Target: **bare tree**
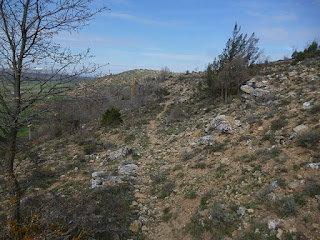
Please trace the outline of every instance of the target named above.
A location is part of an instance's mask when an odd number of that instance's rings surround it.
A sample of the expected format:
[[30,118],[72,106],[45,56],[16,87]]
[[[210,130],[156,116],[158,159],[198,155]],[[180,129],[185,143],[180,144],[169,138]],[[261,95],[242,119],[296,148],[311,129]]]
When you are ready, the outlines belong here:
[[[0,141],[6,145],[5,165],[5,176],[10,194],[11,208],[8,212],[8,226],[10,238],[23,239],[23,234],[19,228],[21,223],[20,208],[21,190],[14,169],[17,146],[17,135],[20,129],[34,120],[39,114],[37,105],[47,100],[49,96],[60,94],[68,88],[67,84],[78,76],[95,70],[95,66],[81,65],[82,61],[89,57],[89,50],[73,56],[69,49],[64,49],[54,42],[54,36],[64,31],[69,32],[76,31],[87,25],[94,15],[104,10],[105,7],[94,10],[90,7],[92,0],[0,0],[0,121]],[[43,67],[41,72],[34,67]]]

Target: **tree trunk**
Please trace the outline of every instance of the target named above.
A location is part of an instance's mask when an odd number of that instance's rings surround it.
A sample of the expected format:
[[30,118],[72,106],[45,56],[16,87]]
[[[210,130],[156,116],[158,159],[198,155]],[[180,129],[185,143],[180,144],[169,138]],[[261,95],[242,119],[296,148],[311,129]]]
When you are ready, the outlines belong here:
[[5,165],[6,177],[8,189],[10,197],[10,207],[8,210],[7,219],[10,238],[15,239],[22,239],[21,224],[20,208],[21,194],[20,186],[14,173],[14,163],[16,152],[17,130],[16,128],[12,127],[10,131],[10,137],[8,138],[6,154]]

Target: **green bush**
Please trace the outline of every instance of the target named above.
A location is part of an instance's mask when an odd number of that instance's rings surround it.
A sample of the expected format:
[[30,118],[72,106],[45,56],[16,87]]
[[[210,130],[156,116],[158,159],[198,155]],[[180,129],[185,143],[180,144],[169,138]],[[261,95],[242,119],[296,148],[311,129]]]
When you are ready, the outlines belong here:
[[278,130],[282,129],[284,127],[288,124],[288,121],[281,119],[278,119],[271,121],[271,130],[275,131]]
[[119,125],[123,122],[121,114],[119,109],[111,108],[112,109],[107,109],[103,115],[102,114],[101,126],[104,127],[115,127]]
[[299,136],[298,137],[296,142],[297,146],[299,146],[312,149],[317,149],[317,145],[320,141],[320,131],[318,130],[316,131],[312,131],[304,133],[303,133]]
[[309,46],[302,51],[299,52],[295,50],[292,54],[292,59],[294,59],[294,63],[296,63],[305,59],[310,58],[316,57],[320,56],[320,45],[315,41],[313,41]]
[[309,181],[304,190],[305,193],[311,197],[314,197],[316,195],[320,195],[320,184],[319,180],[318,182],[314,180],[309,180]]
[[294,199],[291,197],[285,197],[275,202],[274,205],[276,208],[276,210],[281,217],[295,216],[298,212],[298,206]]
[[89,155],[93,153],[97,150],[97,146],[94,144],[87,144],[89,145],[85,145],[84,148],[84,153],[87,155]]

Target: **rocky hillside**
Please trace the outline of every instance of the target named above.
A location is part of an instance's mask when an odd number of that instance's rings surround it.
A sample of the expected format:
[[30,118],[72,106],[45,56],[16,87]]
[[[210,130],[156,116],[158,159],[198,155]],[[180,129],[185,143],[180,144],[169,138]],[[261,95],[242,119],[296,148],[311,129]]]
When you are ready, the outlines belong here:
[[[208,98],[204,90],[205,82],[203,73],[173,75],[159,84],[169,92],[165,97],[142,110],[124,113],[123,123],[119,128],[102,129],[97,120],[85,125],[76,133],[56,138],[34,140],[32,149],[25,150],[18,156],[22,163],[16,167],[23,185],[26,190],[23,205],[44,209],[39,212],[39,221],[50,219],[51,223],[62,217],[65,222],[69,222],[71,230],[78,234],[81,229],[87,230],[89,239],[275,239],[320,239],[320,59],[309,59],[292,66],[289,61],[281,61],[264,65],[257,76],[251,78],[241,88],[241,93],[226,102],[216,99]],[[5,211],[7,202],[3,195],[0,210]],[[107,83],[102,81],[94,83],[102,86]],[[61,223],[60,228],[66,226]]]

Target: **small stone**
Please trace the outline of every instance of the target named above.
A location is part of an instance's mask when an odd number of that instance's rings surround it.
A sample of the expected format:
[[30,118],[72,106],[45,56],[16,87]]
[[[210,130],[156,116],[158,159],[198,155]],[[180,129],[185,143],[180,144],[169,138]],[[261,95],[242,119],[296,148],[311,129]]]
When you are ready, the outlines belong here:
[[268,229],[271,230],[275,230],[279,228],[281,223],[282,223],[282,220],[280,219],[276,219],[274,220],[269,220],[268,223]]
[[305,130],[306,130],[309,128],[305,125],[300,125],[296,127],[292,130],[297,133],[298,132]]
[[298,230],[294,227],[293,227],[289,229],[288,228],[289,233],[296,233],[297,231]]
[[74,170],[75,171],[77,172],[79,168],[77,167],[75,167]]
[[247,211],[249,214],[253,214],[254,212],[254,210],[252,209],[247,209]]
[[279,228],[277,231],[276,237],[279,239],[281,239],[282,238],[283,230]]
[[294,189],[298,187],[299,186],[299,182],[295,182],[297,181],[293,182],[290,182],[288,185],[288,186],[290,189]]
[[269,186],[270,190],[274,191],[278,186],[278,182],[276,181],[272,181],[274,182],[271,182]]
[[315,195],[315,197],[319,202],[320,200],[320,195]]
[[198,139],[198,143],[202,145],[210,146],[214,145],[215,141],[214,137],[212,135],[209,135],[202,137]]
[[220,156],[224,153],[220,152],[214,152],[214,154],[213,152],[214,156]]
[[134,233],[138,233],[142,225],[142,223],[140,221],[136,220],[133,222],[132,222],[129,228],[130,231]]
[[289,140],[293,140],[296,136],[298,134],[294,133],[290,135],[288,139]]
[[241,125],[242,125],[240,120],[235,120],[235,124],[237,127],[241,127]]
[[93,172],[92,174],[92,178],[95,178],[93,179],[98,178],[102,178],[110,175],[110,172],[106,171],[96,171],[98,172]]
[[258,126],[258,131],[263,131],[263,127],[261,125],[259,128]]
[[315,170],[319,169],[320,167],[320,162],[316,163],[312,163],[308,164],[307,168],[309,168]]
[[149,230],[146,226],[142,226],[141,230],[144,232],[148,231]]
[[229,162],[229,158],[223,158],[219,161],[221,162],[219,163],[226,164]]
[[237,210],[237,214],[243,216],[245,214],[246,208],[242,206],[240,206]]

